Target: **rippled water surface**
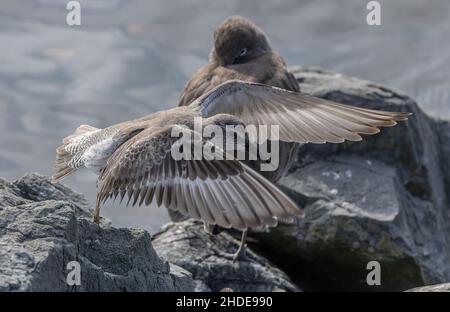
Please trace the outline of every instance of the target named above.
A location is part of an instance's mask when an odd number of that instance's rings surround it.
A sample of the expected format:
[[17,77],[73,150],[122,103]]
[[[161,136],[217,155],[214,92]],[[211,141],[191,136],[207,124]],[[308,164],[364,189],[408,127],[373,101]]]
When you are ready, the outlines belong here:
[[[179,92],[190,75],[205,62],[212,42],[212,30],[228,15],[238,14],[250,17],[266,31],[274,48],[282,54],[288,64],[317,65],[399,88],[416,98],[421,106],[431,115],[450,118],[449,88],[450,84],[450,0],[382,0],[382,26],[369,26],[365,23],[366,17],[365,0],[316,1],[284,0],[250,1],[228,0],[216,1],[206,0],[192,1],[96,0],[82,1],[82,27],[70,27],[65,24],[67,1],[47,0],[1,0],[0,7],[0,177],[14,179],[29,171],[51,174],[55,148],[59,145],[61,138],[83,123],[101,127],[176,105]],[[168,218],[164,209],[150,208],[127,208],[110,203],[102,212],[118,226],[145,227],[154,231]],[[93,202],[95,194],[95,175],[82,171],[67,180],[66,184],[88,196]]]

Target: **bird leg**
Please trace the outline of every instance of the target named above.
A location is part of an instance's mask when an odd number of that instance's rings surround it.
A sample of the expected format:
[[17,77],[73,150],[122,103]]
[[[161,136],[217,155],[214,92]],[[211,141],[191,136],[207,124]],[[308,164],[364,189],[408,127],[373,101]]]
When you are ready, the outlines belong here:
[[96,206],[94,212],[94,217],[93,219],[94,223],[99,224],[100,222],[100,204],[101,204],[100,202],[99,195],[97,195],[96,204]]
[[237,261],[237,260],[241,261],[245,261],[247,260],[246,251],[246,244],[247,230],[244,230],[242,233],[240,244],[238,249],[236,253],[234,254],[233,259],[233,263]]
[[[240,242],[238,249],[235,254],[225,253],[221,253],[222,256],[233,261],[234,264],[237,260],[241,261],[245,261],[247,260],[246,251],[246,244],[247,230],[243,230]],[[222,231],[220,227],[215,224],[210,224],[204,221],[204,231],[210,235],[216,235],[220,233]]]

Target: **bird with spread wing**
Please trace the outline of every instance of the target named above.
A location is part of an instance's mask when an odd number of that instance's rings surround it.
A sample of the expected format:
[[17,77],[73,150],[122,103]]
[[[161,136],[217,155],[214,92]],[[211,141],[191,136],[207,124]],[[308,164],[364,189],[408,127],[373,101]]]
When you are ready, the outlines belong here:
[[[153,202],[211,224],[243,231],[264,226],[275,226],[278,220],[304,215],[302,210],[286,195],[245,160],[204,157],[200,159],[173,159],[171,149],[178,138],[172,135],[173,128],[182,128],[198,138],[205,144],[214,144],[195,131],[193,123],[194,118],[202,118],[204,126],[216,125],[225,129],[225,125],[274,125],[279,127],[279,140],[285,142],[312,143],[340,143],[346,140],[359,141],[362,134],[377,134],[380,127],[392,127],[399,121],[405,121],[410,113],[380,111],[346,105],[267,85],[236,80],[231,80],[221,84],[198,98],[189,105],[158,112],[141,118],[117,124],[103,129],[82,125],[74,133],[63,140],[63,145],[57,148],[53,181],[59,181],[83,166],[98,173],[98,192],[94,217],[95,222],[99,222],[101,205],[109,198],[126,197],[132,205],[149,205]],[[245,237],[243,237],[237,256],[243,251]]]

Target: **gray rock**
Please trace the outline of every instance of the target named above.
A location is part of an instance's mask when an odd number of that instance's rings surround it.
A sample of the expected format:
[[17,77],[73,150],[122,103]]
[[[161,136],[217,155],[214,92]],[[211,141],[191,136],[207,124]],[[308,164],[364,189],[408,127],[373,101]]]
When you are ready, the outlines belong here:
[[439,152],[440,158],[441,166],[444,178],[445,186],[445,191],[448,197],[450,197],[450,138],[450,121],[446,120],[440,120],[436,122],[436,126],[438,134],[439,145],[440,149],[440,154]]
[[414,288],[406,291],[407,292],[450,292],[450,283],[446,283],[442,284],[439,284],[426,286]]
[[[188,291],[193,290],[194,284],[190,273],[180,268],[171,266],[159,258],[152,247],[150,234],[144,230],[116,229],[104,223],[99,226],[91,222],[91,215],[87,208],[87,202],[83,197],[60,184],[53,184],[44,176],[30,174],[13,183],[0,179],[0,291]],[[81,284],[77,286],[69,286],[66,281],[67,275],[72,269],[67,269],[67,265],[74,260],[79,262],[81,270]]]
[[158,254],[166,260],[179,266],[190,272],[197,284],[196,291],[219,291],[230,288],[234,291],[300,291],[284,273],[272,265],[264,258],[249,250],[248,255],[252,261],[237,262],[233,264],[228,255],[237,249],[238,241],[229,234],[224,232],[214,236],[208,235],[203,229],[203,223],[191,220],[166,225],[153,239],[153,245]]
[[[277,265],[306,290],[402,290],[426,284],[440,283],[450,280],[450,220],[449,216],[450,164],[450,127],[448,122],[435,121],[424,114],[412,99],[401,93],[369,82],[314,68],[301,67],[294,70],[303,92],[344,103],[360,106],[395,111],[407,111],[415,113],[408,122],[402,122],[396,127],[382,130],[379,135],[367,137],[363,142],[348,142],[343,144],[305,145],[300,150],[298,160],[288,175],[279,182],[280,186],[306,210],[306,218],[291,226],[283,225],[267,233],[254,234],[264,255]],[[381,286],[370,287],[366,284],[367,263],[373,260],[381,263]]]

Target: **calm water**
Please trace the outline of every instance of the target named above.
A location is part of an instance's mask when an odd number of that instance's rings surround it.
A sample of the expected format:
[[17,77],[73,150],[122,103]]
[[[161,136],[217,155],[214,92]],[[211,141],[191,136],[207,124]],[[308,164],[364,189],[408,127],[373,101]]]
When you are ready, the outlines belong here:
[[[267,32],[274,48],[283,54],[288,64],[302,64],[317,65],[399,88],[416,98],[424,109],[432,115],[450,117],[449,87],[450,83],[450,0],[382,0],[382,26],[367,26],[366,21],[365,0],[316,1],[282,0],[274,1],[204,0],[194,1],[96,0],[82,1],[82,27],[69,27],[65,23],[67,1],[37,0],[28,1],[0,0],[0,177],[14,179],[29,171],[51,174],[55,148],[59,145],[61,138],[83,123],[101,127],[176,105],[179,92],[190,75],[205,62],[212,42],[212,31],[226,16],[238,14],[250,17]],[[154,231],[168,219],[164,209],[150,208],[126,208],[111,204],[102,211],[118,226],[144,227]],[[88,196],[93,202],[95,193],[95,176],[88,172],[80,172],[67,180],[66,184]]]

